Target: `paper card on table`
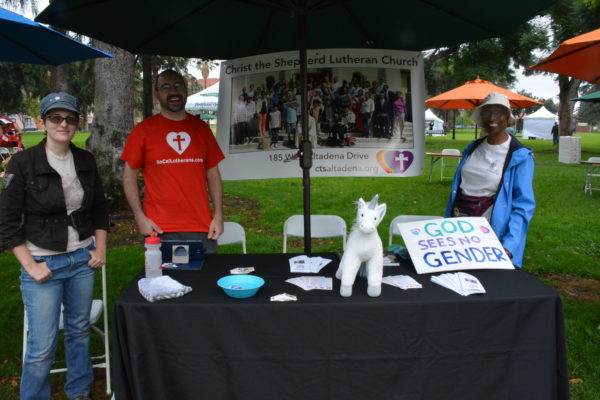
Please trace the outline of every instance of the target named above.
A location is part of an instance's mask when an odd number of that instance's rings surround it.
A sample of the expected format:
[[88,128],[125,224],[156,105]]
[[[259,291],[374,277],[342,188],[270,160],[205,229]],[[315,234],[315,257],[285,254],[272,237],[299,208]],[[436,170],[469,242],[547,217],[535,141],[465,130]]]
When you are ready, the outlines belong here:
[[238,267],[230,270],[230,273],[233,274],[248,274],[255,271],[254,267]]
[[385,266],[398,266],[401,264],[400,263],[397,256],[393,254],[385,254],[385,252],[384,251],[383,264]]
[[382,282],[390,285],[398,287],[405,290],[409,289],[418,288],[422,288],[422,285],[415,280],[411,277],[406,275],[397,275],[393,276],[387,276],[382,279]]
[[320,257],[309,257],[305,255],[301,255],[289,259],[290,268],[290,272],[295,273],[318,273],[324,267],[332,261],[332,260]]
[[271,296],[270,300],[273,302],[282,302],[293,301],[297,301],[297,296],[285,293],[284,293],[279,294],[274,296]]
[[462,272],[458,272],[457,274],[460,281],[461,287],[461,292],[466,296],[472,294],[484,293],[486,292],[483,286],[477,278],[469,274]]
[[299,277],[291,278],[285,281],[291,283],[307,291],[315,289],[326,290],[332,290],[332,277],[316,276],[301,276]]
[[329,264],[332,260],[321,257],[313,257],[311,258],[312,266],[312,272],[316,273],[320,272],[322,268]]
[[301,255],[289,259],[290,268],[290,272],[294,273],[299,272],[311,272],[312,268],[310,258],[305,255]]
[[448,273],[430,277],[431,281],[456,292],[463,296],[467,296],[473,294],[482,294],[486,293],[485,289],[478,279],[472,275],[462,272],[455,273]]
[[419,221],[396,224],[403,238],[416,270],[419,274],[461,270],[486,269],[514,269],[513,265],[486,219],[482,217],[462,217]]

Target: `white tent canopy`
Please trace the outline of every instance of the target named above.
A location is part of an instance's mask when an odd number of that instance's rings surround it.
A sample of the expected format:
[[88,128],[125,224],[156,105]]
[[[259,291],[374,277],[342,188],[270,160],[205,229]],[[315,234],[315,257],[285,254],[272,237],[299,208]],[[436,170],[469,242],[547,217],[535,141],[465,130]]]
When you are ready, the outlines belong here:
[[187,111],[216,111],[218,107],[219,82],[218,82],[197,93],[192,95],[187,98],[186,107],[185,107]]
[[[436,116],[430,109],[426,109],[425,114],[425,124],[426,134],[431,135],[443,135],[444,133],[443,124],[443,120]],[[430,129],[430,125],[431,127],[433,129]],[[430,124],[433,123],[433,125]]]
[[535,138],[550,140],[552,139],[551,129],[555,122],[558,122],[558,117],[542,106],[539,110],[523,118],[523,131],[522,136],[524,139]]

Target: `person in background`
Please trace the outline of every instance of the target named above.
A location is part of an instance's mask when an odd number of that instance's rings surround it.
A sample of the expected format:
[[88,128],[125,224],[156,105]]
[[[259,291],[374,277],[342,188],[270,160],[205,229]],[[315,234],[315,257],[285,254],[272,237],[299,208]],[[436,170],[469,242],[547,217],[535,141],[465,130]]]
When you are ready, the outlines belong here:
[[553,145],[556,146],[558,145],[559,139],[559,127],[557,122],[554,122],[551,132],[553,140]]
[[234,103],[232,115],[233,129],[233,144],[238,145],[243,144],[247,136],[247,131],[246,104],[244,96],[240,95],[237,101]]
[[376,137],[380,137],[391,138],[391,134],[389,130],[390,122],[389,124],[390,117],[388,103],[384,94],[380,92],[374,100],[375,102],[374,115],[375,120],[373,123],[374,126],[373,129],[375,132]]
[[321,100],[315,99],[312,103],[312,106],[310,110],[310,114],[313,118],[315,121],[316,136],[318,137],[319,136],[321,132],[320,127],[320,123],[323,112],[320,101]]
[[[317,148],[317,127],[316,129],[317,124],[314,117],[309,113],[307,122],[308,128],[308,140],[310,141],[313,148]],[[297,124],[297,134],[295,138],[295,147],[300,149],[301,143],[304,139],[301,120],[299,120]]]
[[257,113],[257,106],[255,98],[249,95],[246,99],[246,105],[245,103],[246,110],[246,114],[247,134],[249,138],[257,137],[259,132],[259,127]]
[[258,113],[258,130],[259,136],[264,136],[266,133],[266,121],[268,113],[268,102],[266,96],[260,95],[257,100],[257,106],[256,106]]
[[[400,138],[403,143],[406,139],[403,135],[405,115],[406,111],[406,107],[402,93],[398,90],[395,94],[395,99],[393,105],[394,116],[393,131],[393,136]],[[429,128],[432,129],[433,125]]]
[[[125,164],[123,175],[123,184],[125,195],[132,210],[140,233],[145,236],[156,233],[161,235],[162,240],[188,240],[201,241],[206,253],[217,253],[217,238],[223,233],[223,199],[221,177],[218,166],[224,156],[209,126],[185,111],[187,92],[184,77],[172,70],[165,70],[158,75],[155,85],[155,95],[160,104],[160,113],[146,119],[134,127],[125,144],[121,157]],[[145,187],[143,207],[137,177],[143,173]],[[213,206],[212,214],[209,203],[209,196]]]
[[296,127],[298,119],[298,113],[297,115],[298,105],[295,93],[289,91],[287,99],[285,103],[284,103],[286,128],[288,137],[288,142],[293,146],[295,142],[296,131]]
[[373,114],[375,110],[375,104],[373,100],[370,92],[365,92],[365,99],[361,105],[361,111],[363,118],[363,122],[364,134],[370,138],[374,137],[373,136]]
[[322,107],[323,111],[320,120],[320,129],[326,133],[335,134],[335,100],[334,96],[330,93],[329,86],[325,81],[322,87],[323,94],[322,97]]
[[363,132],[365,128],[364,127],[364,123],[362,111],[362,104],[365,100],[363,92],[361,89],[356,89],[352,98],[352,109],[354,113],[356,118],[356,122],[354,128],[355,132]]
[[354,112],[351,109],[350,105],[347,105],[344,110],[337,125],[337,132],[338,136],[337,141],[337,147],[343,147],[345,143],[346,139],[345,137],[346,133],[351,131],[354,127],[356,119]]
[[524,146],[515,138],[506,133],[506,127],[516,121],[511,113],[508,98],[502,94],[493,92],[488,95],[480,106],[475,109],[472,115],[473,120],[485,130],[486,136],[474,141],[466,148],[453,180],[451,194],[446,208],[445,217],[482,216],[487,219],[504,248],[508,257],[516,267],[521,267],[528,228],[535,209],[535,201],[533,187],[534,163],[532,151]]
[[90,333],[89,319],[93,296],[95,271],[105,265],[107,232],[109,227],[107,204],[93,154],[71,144],[80,120],[77,100],[66,92],[50,94],[42,99],[39,107],[47,136],[39,144],[14,155],[7,168],[0,197],[0,249],[10,248],[21,265],[20,286],[28,324],[27,348],[23,363],[20,390],[20,400],[51,399],[51,389],[49,375],[56,349],[61,308],[64,307],[64,339],[67,369],[65,392],[69,399],[81,400],[88,399],[90,386],[93,381],[92,363],[89,355]]
[[278,105],[273,105],[269,114],[269,124],[271,136],[271,147],[277,148],[278,141],[279,131],[281,127],[281,113],[278,109]]

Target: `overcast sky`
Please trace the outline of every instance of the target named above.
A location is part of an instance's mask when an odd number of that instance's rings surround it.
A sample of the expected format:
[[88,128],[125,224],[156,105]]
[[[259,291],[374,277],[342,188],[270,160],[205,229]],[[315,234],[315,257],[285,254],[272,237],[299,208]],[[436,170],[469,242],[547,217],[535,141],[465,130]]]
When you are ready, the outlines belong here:
[[554,74],[545,75],[543,74],[538,74],[526,77],[519,70],[518,77],[518,82],[516,85],[516,90],[524,90],[537,97],[546,99],[551,98],[556,104],[558,101],[559,88],[558,83],[555,79],[558,75]]

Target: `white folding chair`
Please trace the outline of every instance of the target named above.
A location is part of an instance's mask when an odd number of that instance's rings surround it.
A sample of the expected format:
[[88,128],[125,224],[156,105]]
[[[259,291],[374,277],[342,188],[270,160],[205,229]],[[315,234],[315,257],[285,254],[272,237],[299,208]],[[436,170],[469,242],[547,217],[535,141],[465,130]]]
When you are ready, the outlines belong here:
[[[453,179],[454,173],[450,176],[446,176],[444,173],[444,168],[457,168],[460,161],[459,157],[455,159],[451,158],[441,157],[441,180],[446,178]],[[461,154],[460,150],[456,149],[442,149],[442,155],[455,155],[460,156]]]
[[[104,346],[104,354],[91,357],[93,368],[104,368],[106,376],[106,393],[111,394],[110,356],[109,339],[108,330],[109,332],[107,306],[106,271],[106,265],[101,268],[102,299],[93,299],[90,315],[91,330],[97,333],[102,337]],[[27,314],[28,313],[24,312],[23,345],[23,351],[22,360],[24,361],[27,348],[28,325]],[[50,373],[55,373],[66,372],[68,368],[59,368],[51,369]],[[59,329],[64,329],[63,315],[61,310],[59,325]],[[99,321],[101,316],[103,316],[103,327],[99,328],[95,324]]]
[[389,241],[388,246],[392,245],[393,236],[401,236],[400,232],[397,227],[397,224],[400,223],[410,222],[423,220],[434,219],[439,219],[444,217],[436,216],[412,215],[398,215],[391,221],[389,229]]
[[4,161],[10,158],[11,157],[11,153],[8,147],[0,147],[0,161]]
[[[311,215],[311,238],[323,238],[342,237],[343,250],[345,248],[347,229],[345,221],[341,217],[334,215]],[[297,237],[304,237],[304,215],[293,215],[286,220],[284,224],[283,253],[287,253],[287,240],[288,236]]]
[[593,178],[600,178],[600,166],[596,166],[600,164],[600,157],[589,157],[586,163],[598,164],[596,165],[590,165],[586,173],[584,189],[584,193],[588,193],[591,195],[593,190],[600,190],[600,185],[593,187]]
[[222,245],[242,243],[243,254],[246,254],[246,237],[244,228],[240,224],[233,222],[224,222],[224,230],[223,234],[219,237],[217,241],[219,246]]

